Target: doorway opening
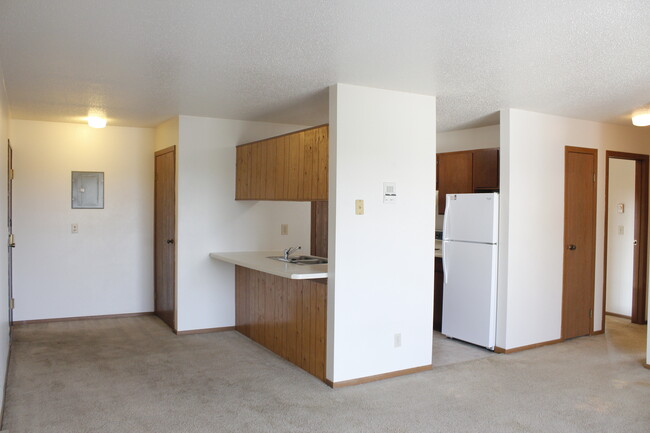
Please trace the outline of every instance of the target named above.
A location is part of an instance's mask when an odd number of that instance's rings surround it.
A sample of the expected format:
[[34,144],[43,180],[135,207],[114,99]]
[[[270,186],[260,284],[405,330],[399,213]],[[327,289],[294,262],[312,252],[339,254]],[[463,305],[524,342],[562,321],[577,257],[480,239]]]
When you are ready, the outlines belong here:
[[647,320],[646,310],[647,288],[648,208],[648,155],[606,151],[606,160],[605,252],[602,329],[605,330],[605,315],[616,316],[637,324],[645,324]]

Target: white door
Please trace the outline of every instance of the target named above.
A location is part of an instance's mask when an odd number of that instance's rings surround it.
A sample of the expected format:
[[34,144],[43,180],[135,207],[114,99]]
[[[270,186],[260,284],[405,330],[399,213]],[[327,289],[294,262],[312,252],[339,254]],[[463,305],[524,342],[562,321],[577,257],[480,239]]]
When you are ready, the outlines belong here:
[[480,194],[448,194],[446,198],[446,206],[443,230],[443,239],[485,243],[498,243],[498,217],[499,197],[497,193],[482,193]]
[[442,334],[447,336],[492,349],[495,345],[496,327],[497,247],[494,245],[443,241],[443,245],[445,281],[443,295]]

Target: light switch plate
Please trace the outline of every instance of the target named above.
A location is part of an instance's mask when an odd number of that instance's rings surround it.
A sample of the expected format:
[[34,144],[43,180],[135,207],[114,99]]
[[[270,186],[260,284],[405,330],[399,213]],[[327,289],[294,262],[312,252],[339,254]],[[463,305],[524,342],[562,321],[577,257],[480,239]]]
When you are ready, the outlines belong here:
[[355,200],[355,214],[358,215],[364,215],[364,200]]
[[288,235],[288,224],[281,224],[281,235]]

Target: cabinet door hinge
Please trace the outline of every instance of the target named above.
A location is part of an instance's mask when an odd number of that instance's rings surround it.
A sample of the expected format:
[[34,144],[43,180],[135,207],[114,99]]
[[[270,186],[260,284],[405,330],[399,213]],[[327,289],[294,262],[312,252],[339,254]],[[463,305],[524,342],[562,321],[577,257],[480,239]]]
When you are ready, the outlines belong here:
[[15,307],[15,300],[16,299],[12,298],[10,300],[10,308],[12,311]]
[[9,176],[10,180],[13,180],[15,176],[15,174],[14,169],[10,169]]
[[596,175],[594,172],[593,177],[593,182],[596,183]]
[[592,318],[593,318],[593,309],[590,309],[589,312],[589,317]]

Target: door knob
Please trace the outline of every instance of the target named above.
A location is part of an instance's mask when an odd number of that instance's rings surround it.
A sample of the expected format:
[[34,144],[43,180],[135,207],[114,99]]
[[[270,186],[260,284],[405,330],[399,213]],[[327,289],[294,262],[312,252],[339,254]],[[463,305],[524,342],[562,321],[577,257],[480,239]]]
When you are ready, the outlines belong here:
[[169,239],[165,242],[168,244],[174,244],[174,239]]
[[577,247],[575,246],[577,245],[571,244],[568,246],[569,251],[570,250],[576,250]]

